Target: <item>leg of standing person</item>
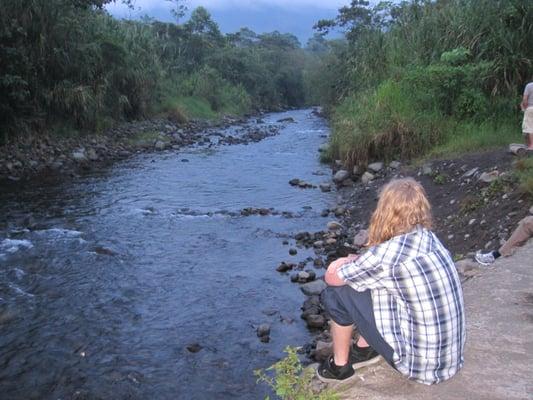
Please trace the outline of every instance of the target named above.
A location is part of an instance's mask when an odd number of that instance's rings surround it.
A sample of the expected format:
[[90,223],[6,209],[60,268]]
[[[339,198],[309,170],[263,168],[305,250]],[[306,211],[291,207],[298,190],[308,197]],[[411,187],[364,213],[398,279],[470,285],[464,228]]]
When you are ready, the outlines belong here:
[[516,248],[523,245],[529,238],[533,237],[533,216],[528,216],[521,220],[518,226],[513,233],[509,239],[500,247],[499,252],[502,256],[507,256],[511,255]]

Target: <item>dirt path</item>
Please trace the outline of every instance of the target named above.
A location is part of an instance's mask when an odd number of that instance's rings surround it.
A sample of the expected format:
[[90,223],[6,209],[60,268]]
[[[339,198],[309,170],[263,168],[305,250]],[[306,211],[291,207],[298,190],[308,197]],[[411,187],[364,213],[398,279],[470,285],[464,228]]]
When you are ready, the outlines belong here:
[[343,399],[354,399],[377,400],[400,399],[412,400],[433,399],[451,400],[464,399],[474,400],[533,399],[533,382],[532,378],[533,353],[533,240],[510,257],[498,259],[493,266],[479,269],[475,275],[463,284],[467,317],[467,344],[465,358],[465,366],[459,374],[449,381],[433,386],[427,386],[408,381],[384,363],[362,371],[359,379],[348,387],[335,387]]

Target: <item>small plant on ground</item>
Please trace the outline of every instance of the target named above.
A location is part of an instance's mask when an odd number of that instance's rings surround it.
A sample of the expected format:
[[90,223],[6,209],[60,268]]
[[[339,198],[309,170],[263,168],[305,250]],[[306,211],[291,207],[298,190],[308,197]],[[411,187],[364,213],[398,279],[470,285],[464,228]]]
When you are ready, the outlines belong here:
[[[328,389],[324,390],[316,394],[311,385],[313,379],[314,373],[313,369],[303,367],[299,359],[295,348],[288,346],[285,350],[288,356],[281,360],[265,370],[257,370],[253,372],[258,378],[257,382],[264,382],[268,384],[279,398],[285,400],[335,400],[339,397]],[[273,372],[274,376],[270,373]]]
[[442,185],[446,183],[448,179],[448,176],[444,174],[439,174],[435,175],[433,180],[435,184],[440,185]]

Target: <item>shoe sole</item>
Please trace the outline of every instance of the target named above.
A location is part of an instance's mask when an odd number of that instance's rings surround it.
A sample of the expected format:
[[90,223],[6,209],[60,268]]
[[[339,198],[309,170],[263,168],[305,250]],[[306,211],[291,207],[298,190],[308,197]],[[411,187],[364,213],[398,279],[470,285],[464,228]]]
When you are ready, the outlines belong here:
[[362,362],[352,364],[352,368],[355,370],[363,368],[371,365],[376,364],[384,360],[382,356],[379,355],[369,360]]
[[319,379],[321,382],[326,383],[342,383],[349,382],[356,378],[358,376],[355,373],[351,376],[342,380],[333,378],[326,378],[322,376],[318,373],[318,366],[316,370],[315,369],[315,374],[318,380]]
[[493,262],[487,263],[488,262],[483,262],[476,258],[475,257],[475,261],[479,264],[484,266],[488,266],[493,264]]

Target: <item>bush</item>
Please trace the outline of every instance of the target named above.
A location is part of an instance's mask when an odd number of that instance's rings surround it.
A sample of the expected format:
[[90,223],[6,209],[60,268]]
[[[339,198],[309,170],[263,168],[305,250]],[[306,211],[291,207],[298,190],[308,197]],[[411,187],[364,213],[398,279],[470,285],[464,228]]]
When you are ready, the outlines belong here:
[[[325,390],[320,393],[315,393],[311,386],[311,382],[314,376],[314,370],[309,368],[304,368],[299,361],[295,347],[287,347],[285,350],[287,357],[278,362],[266,370],[257,370],[253,372],[258,378],[258,382],[265,382],[271,387],[279,398],[285,400],[335,400],[339,397],[330,390]],[[272,370],[276,376],[272,377],[266,373]]]

